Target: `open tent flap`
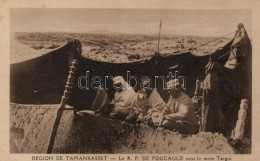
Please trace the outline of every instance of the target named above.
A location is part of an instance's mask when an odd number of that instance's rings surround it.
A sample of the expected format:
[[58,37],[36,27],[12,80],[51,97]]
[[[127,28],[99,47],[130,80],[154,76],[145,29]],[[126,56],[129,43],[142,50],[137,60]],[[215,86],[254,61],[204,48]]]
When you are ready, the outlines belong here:
[[212,60],[213,65],[215,63],[211,69],[207,69],[208,73],[204,81],[205,85],[205,100],[204,104],[206,111],[207,119],[206,131],[216,131],[225,133],[226,132],[230,133],[236,125],[238,118],[238,113],[240,105],[242,99],[247,99],[249,102],[249,106],[246,119],[245,128],[245,132],[247,135],[251,133],[250,124],[251,126],[251,94],[252,88],[251,83],[252,69],[251,64],[252,52],[250,40],[247,35],[244,27],[239,25],[239,29],[236,33],[234,40],[230,46],[230,50],[227,61],[223,64],[221,61],[220,63],[216,60]]

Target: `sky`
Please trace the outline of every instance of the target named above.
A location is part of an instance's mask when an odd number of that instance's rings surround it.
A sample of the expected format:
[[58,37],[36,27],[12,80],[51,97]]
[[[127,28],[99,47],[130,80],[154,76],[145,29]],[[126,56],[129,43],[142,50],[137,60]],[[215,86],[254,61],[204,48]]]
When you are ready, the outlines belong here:
[[179,9],[102,9],[44,9],[11,9],[11,32],[81,32],[85,33],[90,32],[100,32],[145,34],[157,34],[159,31],[159,24],[162,19],[162,24],[161,33],[164,34],[201,36],[221,36],[236,30],[238,23],[242,22],[250,37],[252,30],[252,14],[250,10],[235,10],[233,9],[225,10]]

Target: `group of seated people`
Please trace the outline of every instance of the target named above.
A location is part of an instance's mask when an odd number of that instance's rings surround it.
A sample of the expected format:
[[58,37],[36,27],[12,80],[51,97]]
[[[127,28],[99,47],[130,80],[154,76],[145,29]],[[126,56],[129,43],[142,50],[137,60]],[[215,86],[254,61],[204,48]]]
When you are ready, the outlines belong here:
[[[122,76],[116,76],[113,80],[115,90],[114,99],[100,111],[96,114],[106,111],[110,111],[106,114],[111,118],[124,121],[131,123],[142,123],[147,124],[154,127],[161,127],[169,130],[176,131],[183,134],[193,134],[197,133],[199,128],[198,121],[192,99],[182,91],[180,81],[176,79],[171,80],[166,83],[167,90],[170,96],[167,105],[163,100],[155,87],[154,89],[148,88],[149,80],[142,81],[141,89],[137,92],[126,82]],[[109,108],[111,110],[106,110]]]

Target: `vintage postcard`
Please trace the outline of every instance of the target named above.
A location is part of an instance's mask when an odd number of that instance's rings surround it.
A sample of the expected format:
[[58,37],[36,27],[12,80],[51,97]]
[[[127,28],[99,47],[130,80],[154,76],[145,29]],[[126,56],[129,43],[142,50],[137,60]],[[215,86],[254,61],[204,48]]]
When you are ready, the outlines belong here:
[[1,146],[1,159],[6,160],[53,160],[76,161],[102,160],[143,161],[237,161],[241,160],[256,161],[260,159],[257,154],[257,117],[259,113],[257,99],[257,51],[255,47],[258,33],[257,10],[260,6],[257,1],[200,1],[196,2],[188,1],[118,1],[70,1],[51,2],[21,1],[2,1],[3,5],[1,12],[2,41],[1,52],[4,64],[1,71],[3,76],[3,99],[3,120],[1,124],[5,130],[3,137],[5,141]]

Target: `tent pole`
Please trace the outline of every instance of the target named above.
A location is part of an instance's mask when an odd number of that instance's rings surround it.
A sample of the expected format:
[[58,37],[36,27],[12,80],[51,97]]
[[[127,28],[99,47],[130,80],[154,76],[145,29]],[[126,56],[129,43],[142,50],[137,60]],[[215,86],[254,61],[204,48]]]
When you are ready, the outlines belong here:
[[[58,131],[58,129],[63,112],[66,108],[65,106],[67,105],[71,92],[75,78],[76,71],[77,69],[78,61],[75,59],[73,59],[73,60],[70,67],[69,73],[65,87],[65,88],[61,101],[60,106],[57,112],[56,118],[52,128],[51,134],[48,146],[47,153],[48,154],[52,153],[53,148],[55,141],[56,136]],[[69,109],[70,110],[73,108]]]
[[159,30],[158,41],[158,47],[157,45],[158,49],[157,47],[157,53],[159,53],[160,47],[159,49],[160,41],[160,34],[161,30],[162,20],[160,20]]

